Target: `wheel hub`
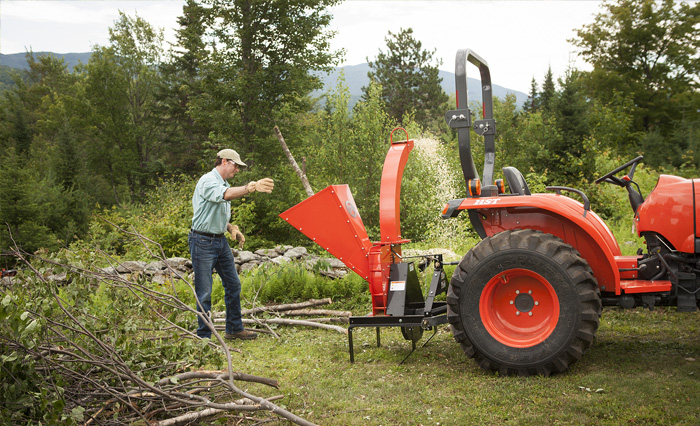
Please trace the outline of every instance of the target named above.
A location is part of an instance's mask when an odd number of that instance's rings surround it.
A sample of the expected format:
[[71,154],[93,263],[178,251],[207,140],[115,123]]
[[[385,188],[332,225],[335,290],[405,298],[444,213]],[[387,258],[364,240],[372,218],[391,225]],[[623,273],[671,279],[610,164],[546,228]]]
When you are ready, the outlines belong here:
[[501,272],[492,278],[484,287],[479,306],[481,318],[488,333],[496,340],[509,346],[524,348],[536,345],[545,340],[554,330],[558,322],[560,308],[554,287],[542,276],[531,270],[516,268]]
[[515,297],[514,301],[514,305],[518,312],[526,313],[531,311],[535,305],[535,301],[533,297],[528,293],[520,293]]

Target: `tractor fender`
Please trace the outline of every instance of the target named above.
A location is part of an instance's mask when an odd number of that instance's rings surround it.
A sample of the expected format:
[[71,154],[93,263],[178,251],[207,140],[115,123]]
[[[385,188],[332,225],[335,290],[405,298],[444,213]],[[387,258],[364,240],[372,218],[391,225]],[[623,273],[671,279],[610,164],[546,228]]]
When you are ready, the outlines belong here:
[[450,201],[442,217],[453,217],[462,210],[468,210],[473,225],[482,238],[508,230],[521,229],[530,229],[537,230],[556,236],[576,249],[589,264],[594,273],[601,291],[620,293],[620,274],[614,257],[622,255],[619,246],[613,234],[600,217],[592,211],[584,209],[583,204],[567,196],[556,194],[535,194],[531,195],[511,195],[495,197],[477,197]]

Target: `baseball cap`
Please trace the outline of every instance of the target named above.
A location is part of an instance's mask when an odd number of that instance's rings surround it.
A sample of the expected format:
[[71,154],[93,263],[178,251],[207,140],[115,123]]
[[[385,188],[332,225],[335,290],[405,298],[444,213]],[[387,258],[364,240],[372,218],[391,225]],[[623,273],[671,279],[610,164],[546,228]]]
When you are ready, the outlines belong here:
[[231,160],[237,164],[246,167],[248,166],[243,162],[242,161],[239,154],[234,150],[230,149],[223,149],[216,154],[219,158]]

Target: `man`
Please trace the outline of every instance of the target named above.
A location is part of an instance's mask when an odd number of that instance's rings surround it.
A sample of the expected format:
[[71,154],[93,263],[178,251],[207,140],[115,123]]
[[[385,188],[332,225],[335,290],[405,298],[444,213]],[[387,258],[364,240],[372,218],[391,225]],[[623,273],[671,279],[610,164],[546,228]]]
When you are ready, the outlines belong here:
[[[224,149],[218,153],[214,169],[200,178],[196,186],[192,199],[193,211],[192,226],[188,239],[194,274],[195,291],[198,300],[197,311],[209,315],[211,307],[211,297],[213,281],[212,274],[215,268],[221,279],[225,291],[226,323],[225,339],[240,339],[251,340],[257,337],[256,333],[244,329],[241,317],[240,295],[241,285],[231,249],[225,236],[226,231],[242,246],[245,238],[238,228],[229,223],[231,215],[230,201],[247,195],[256,191],[270,193],[275,185],[272,179],[267,178],[238,187],[231,187],[227,182],[243,167],[247,167],[237,152],[231,149]],[[198,324],[197,335],[202,338],[210,338],[211,331],[205,321],[198,316]]]

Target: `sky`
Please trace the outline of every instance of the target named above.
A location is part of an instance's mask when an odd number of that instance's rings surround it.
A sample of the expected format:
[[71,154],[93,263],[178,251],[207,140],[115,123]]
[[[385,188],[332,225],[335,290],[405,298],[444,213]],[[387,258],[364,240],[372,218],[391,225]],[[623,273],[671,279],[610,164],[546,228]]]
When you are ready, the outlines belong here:
[[[396,34],[402,29],[411,28],[425,50],[436,50],[434,57],[442,61],[441,69],[453,72],[456,51],[468,47],[489,63],[493,84],[525,93],[529,92],[533,76],[540,85],[550,66],[555,78],[563,76],[568,67],[588,69],[586,64],[576,55],[576,48],[566,40],[575,37],[575,30],[593,22],[594,15],[601,12],[601,0],[587,0],[532,1],[524,0],[496,1],[456,0],[443,1],[409,0],[374,1],[365,0],[347,0],[331,9],[333,20],[329,29],[338,31],[331,44],[332,50],[345,49],[345,61],[340,65],[354,65],[374,60],[380,51],[386,51],[386,38],[389,31]],[[0,53],[6,54],[33,51],[49,51],[57,53],[90,52],[94,45],[109,45],[108,28],[114,25],[119,10],[131,16],[137,14],[155,27],[164,29],[166,40],[173,41],[177,18],[182,12],[183,0],[162,0],[158,1],[62,0],[41,1],[27,0],[0,0]],[[466,73],[471,77],[479,77],[476,68],[469,65]]]

